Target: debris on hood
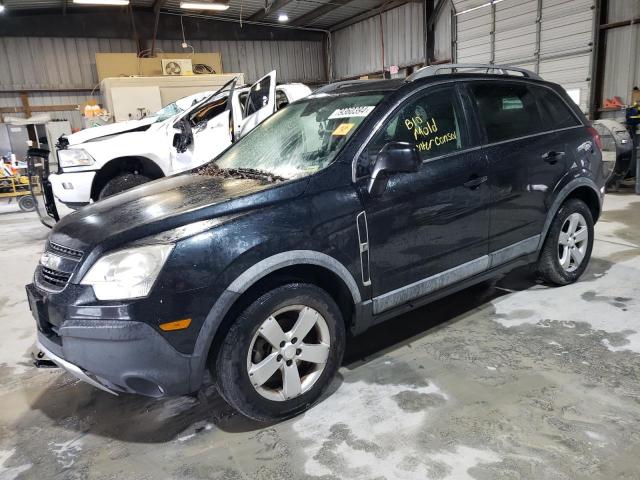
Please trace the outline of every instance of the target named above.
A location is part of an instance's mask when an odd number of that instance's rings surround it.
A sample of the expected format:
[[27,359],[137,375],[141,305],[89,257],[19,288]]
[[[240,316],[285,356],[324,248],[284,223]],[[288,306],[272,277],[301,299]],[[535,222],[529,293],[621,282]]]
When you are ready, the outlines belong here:
[[275,175],[269,172],[262,171],[257,169],[245,168],[236,169],[230,168],[223,169],[219,167],[214,163],[210,163],[193,170],[192,173],[196,175],[201,175],[221,178],[248,179],[260,179],[265,180],[270,183],[277,182],[282,182],[287,180],[286,178]]

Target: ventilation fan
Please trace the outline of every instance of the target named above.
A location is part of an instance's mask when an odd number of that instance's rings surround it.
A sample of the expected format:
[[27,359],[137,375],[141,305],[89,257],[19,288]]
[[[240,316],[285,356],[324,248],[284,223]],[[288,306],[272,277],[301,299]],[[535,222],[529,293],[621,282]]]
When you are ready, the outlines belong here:
[[173,76],[188,75],[192,74],[192,63],[191,59],[162,59],[162,67],[163,75],[169,76]]

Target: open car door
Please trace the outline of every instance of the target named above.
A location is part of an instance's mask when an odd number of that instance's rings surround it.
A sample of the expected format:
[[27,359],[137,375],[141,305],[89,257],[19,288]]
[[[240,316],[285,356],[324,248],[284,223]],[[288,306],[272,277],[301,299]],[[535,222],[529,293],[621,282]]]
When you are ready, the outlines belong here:
[[274,70],[261,78],[251,86],[247,96],[242,117],[242,121],[236,124],[235,140],[239,139],[250,131],[275,112],[276,100],[276,71]]
[[233,142],[232,105],[231,100],[234,94],[236,80],[233,79],[216,92],[196,104],[174,124],[175,134],[173,138],[173,146],[174,150],[172,158],[173,171],[177,172],[196,167],[213,159]]

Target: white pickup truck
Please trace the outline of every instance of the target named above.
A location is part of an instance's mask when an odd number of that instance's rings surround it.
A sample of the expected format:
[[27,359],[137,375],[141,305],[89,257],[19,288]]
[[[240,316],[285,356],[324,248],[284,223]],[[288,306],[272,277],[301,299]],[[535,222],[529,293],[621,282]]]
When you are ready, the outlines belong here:
[[204,92],[181,99],[167,106],[152,116],[143,119],[90,128],[61,138],[58,145],[59,172],[48,176],[55,197],[69,207],[76,208],[155,179],[199,166],[211,160],[280,108],[311,93],[310,88],[302,84],[290,84],[276,85],[276,74],[273,70],[250,87],[236,88],[234,79],[216,92]]

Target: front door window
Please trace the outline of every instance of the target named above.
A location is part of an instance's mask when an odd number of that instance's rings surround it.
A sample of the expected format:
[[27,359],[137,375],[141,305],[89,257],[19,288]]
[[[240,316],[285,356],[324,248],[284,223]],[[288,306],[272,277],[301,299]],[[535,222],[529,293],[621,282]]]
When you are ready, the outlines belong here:
[[461,130],[461,114],[454,87],[445,87],[422,95],[417,98],[411,99],[394,114],[383,129],[375,136],[363,153],[358,164],[358,176],[367,176],[376,156],[385,144],[392,142],[407,142],[415,145],[424,161],[458,151],[466,146],[466,139],[463,138]]

